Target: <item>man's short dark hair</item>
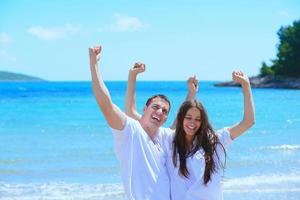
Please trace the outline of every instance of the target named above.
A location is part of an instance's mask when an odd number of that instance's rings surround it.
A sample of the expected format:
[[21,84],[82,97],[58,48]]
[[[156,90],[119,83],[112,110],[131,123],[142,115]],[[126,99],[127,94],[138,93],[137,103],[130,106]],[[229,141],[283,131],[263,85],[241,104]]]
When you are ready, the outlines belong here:
[[167,96],[166,96],[162,94],[156,94],[152,96],[147,100],[146,105],[147,106],[149,106],[150,105],[152,100],[157,97],[158,97],[166,101],[169,105],[169,109],[168,113],[171,109],[171,105],[170,101]]

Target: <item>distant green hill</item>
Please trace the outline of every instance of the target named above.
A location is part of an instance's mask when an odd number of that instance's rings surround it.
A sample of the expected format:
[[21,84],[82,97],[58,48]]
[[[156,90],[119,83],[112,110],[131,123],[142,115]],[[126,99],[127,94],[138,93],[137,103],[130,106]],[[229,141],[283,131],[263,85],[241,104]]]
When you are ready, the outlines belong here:
[[27,75],[16,73],[8,72],[4,71],[0,71],[0,81],[44,81],[44,80],[40,78]]

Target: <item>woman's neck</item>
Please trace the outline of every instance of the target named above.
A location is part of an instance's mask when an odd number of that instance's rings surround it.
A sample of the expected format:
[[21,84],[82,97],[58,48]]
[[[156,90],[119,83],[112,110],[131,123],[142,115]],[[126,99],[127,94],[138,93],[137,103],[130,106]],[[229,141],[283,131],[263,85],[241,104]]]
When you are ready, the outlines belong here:
[[194,136],[190,136],[186,135],[185,137],[186,143],[187,148],[189,151],[192,150],[193,146]]

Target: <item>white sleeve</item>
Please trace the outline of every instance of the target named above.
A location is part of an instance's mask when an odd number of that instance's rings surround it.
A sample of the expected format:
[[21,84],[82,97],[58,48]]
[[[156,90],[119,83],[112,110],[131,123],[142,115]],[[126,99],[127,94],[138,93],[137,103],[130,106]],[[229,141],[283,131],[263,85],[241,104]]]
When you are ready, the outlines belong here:
[[232,139],[230,135],[229,128],[230,127],[225,127],[225,128],[218,130],[216,133],[218,137],[221,144],[226,148],[231,144],[233,140]]
[[128,144],[132,141],[131,139],[133,135],[135,132],[135,125],[137,121],[129,117],[126,117],[126,122],[124,127],[123,130],[119,130],[111,128],[114,138],[114,148],[116,156],[119,161],[123,157],[122,155],[125,151],[126,153],[126,148],[130,147],[132,145]]

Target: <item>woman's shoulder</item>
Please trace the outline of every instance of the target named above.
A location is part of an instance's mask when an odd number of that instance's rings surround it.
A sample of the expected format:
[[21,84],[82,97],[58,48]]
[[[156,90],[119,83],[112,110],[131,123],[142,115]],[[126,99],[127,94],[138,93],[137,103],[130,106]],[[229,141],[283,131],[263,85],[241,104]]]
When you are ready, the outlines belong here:
[[229,127],[224,127],[224,128],[217,130],[215,133],[218,138],[219,142],[223,145],[226,146],[232,142],[232,140],[230,134]]

